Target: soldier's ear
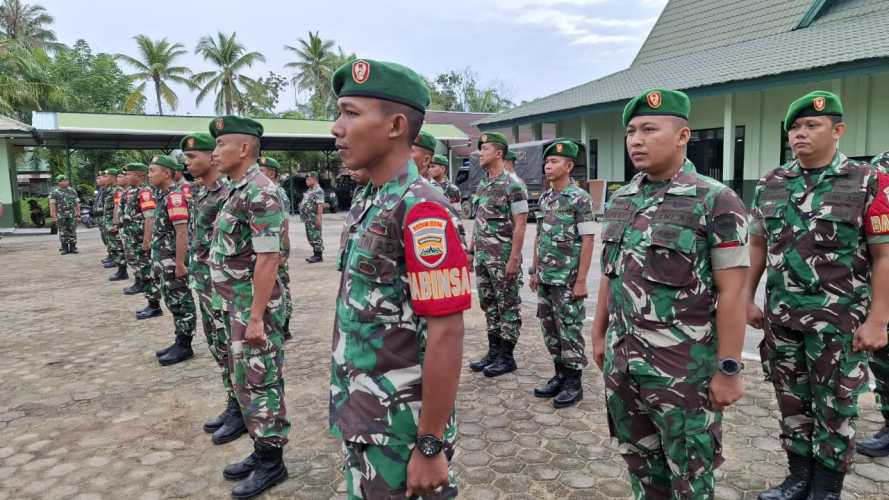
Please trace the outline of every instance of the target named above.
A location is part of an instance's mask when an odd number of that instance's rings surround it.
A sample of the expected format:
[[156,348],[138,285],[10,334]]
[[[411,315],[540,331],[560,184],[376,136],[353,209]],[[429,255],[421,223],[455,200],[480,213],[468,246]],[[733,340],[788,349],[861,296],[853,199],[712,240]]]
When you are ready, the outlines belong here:
[[847,125],[845,122],[839,121],[841,122],[834,124],[832,134],[835,141],[837,141],[846,133],[847,129]]

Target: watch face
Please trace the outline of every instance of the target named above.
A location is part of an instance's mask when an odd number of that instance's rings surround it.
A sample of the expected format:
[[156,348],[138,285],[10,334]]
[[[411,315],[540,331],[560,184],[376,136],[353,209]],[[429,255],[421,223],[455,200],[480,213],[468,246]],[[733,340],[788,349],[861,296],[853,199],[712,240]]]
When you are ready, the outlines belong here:
[[735,360],[731,359],[725,359],[721,361],[721,370],[724,372],[733,374],[734,373],[738,373],[741,369],[740,363]]
[[441,441],[434,437],[430,436],[423,436],[417,439],[417,444],[421,453],[425,456],[430,457],[435,455],[441,451],[442,445]]

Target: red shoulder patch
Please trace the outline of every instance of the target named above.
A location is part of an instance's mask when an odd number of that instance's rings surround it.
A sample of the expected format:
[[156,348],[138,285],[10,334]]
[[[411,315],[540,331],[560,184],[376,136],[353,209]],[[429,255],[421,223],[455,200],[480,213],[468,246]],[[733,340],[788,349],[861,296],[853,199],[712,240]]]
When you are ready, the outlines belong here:
[[889,234],[889,174],[877,173],[878,185],[877,192],[873,201],[867,209],[865,228],[868,235],[884,235]]
[[156,203],[150,190],[148,189],[144,189],[140,191],[140,210],[144,211],[151,210],[156,208]]
[[169,194],[166,199],[167,209],[170,221],[174,222],[188,219],[188,203],[184,194],[177,192]]

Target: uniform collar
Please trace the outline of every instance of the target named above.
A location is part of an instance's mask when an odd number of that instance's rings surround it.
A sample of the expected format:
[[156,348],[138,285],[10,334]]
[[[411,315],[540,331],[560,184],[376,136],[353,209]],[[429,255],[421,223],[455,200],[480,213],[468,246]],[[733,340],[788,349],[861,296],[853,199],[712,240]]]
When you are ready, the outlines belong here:
[[236,184],[232,184],[234,189],[239,189],[245,185],[251,180],[260,172],[258,164],[255,163],[246,170],[244,175]]
[[[842,153],[837,150],[831,162],[822,173],[822,178],[827,177],[847,175],[849,173],[848,158]],[[790,164],[786,170],[785,177],[797,177],[801,175],[803,170],[798,159],[794,159]]]
[[[686,158],[683,165],[680,169],[669,182],[669,186],[666,193],[678,196],[696,196],[696,188],[698,176],[696,167],[690,160]],[[640,171],[622,191],[622,195],[631,195],[636,194],[640,191],[642,182],[645,178],[645,174]]]
[[[379,207],[383,210],[388,211],[394,208],[412,183],[419,178],[418,168],[413,160],[409,160],[407,164],[391,179],[381,186],[373,204]],[[365,189],[371,189],[371,182]]]

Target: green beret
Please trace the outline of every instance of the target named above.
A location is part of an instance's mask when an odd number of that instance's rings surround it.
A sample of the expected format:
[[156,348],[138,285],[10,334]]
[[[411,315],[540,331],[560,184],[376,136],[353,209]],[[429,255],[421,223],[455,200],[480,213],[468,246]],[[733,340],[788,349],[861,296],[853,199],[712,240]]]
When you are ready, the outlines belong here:
[[274,158],[266,157],[261,157],[259,160],[259,165],[263,167],[268,168],[280,173],[281,166]]
[[152,157],[151,164],[161,166],[169,169],[174,172],[178,172],[182,171],[182,165],[178,162],[171,156],[167,155],[160,155]]
[[509,161],[515,162],[517,158],[516,154],[512,151],[507,151],[506,155],[504,156],[504,160]]
[[628,102],[623,111],[623,126],[626,127],[634,116],[654,116],[661,115],[682,117],[687,120],[690,112],[691,106],[688,96],[683,92],[665,89],[652,89],[634,98]]
[[124,168],[126,172],[146,172],[148,169],[147,165],[140,163],[128,163]]
[[55,181],[58,182],[66,181],[67,179],[68,178],[64,175],[58,175],[57,177],[56,175]]
[[310,171],[306,173],[306,177],[310,177],[319,178],[319,172],[315,171]]
[[784,121],[784,128],[785,132],[789,130],[793,123],[798,117],[815,116],[842,116],[844,111],[842,103],[839,97],[831,92],[821,91],[814,91],[794,101],[790,106]]
[[116,170],[117,167],[116,167],[112,165],[106,165],[103,171],[103,175],[112,175],[111,172],[112,170]]
[[576,159],[579,151],[578,145],[571,140],[567,139],[559,139],[547,146],[547,147],[544,151],[544,158],[551,156],[560,156],[573,159]]
[[115,176],[119,174],[120,170],[116,167],[106,168],[105,174],[108,176]]
[[441,154],[435,154],[433,157],[432,163],[435,164],[445,166],[445,167],[449,166],[449,161],[447,157]]
[[420,131],[418,135],[413,144],[424,149],[428,150],[434,154],[436,148],[437,142],[436,138],[428,132],[424,131]]
[[423,80],[418,74],[409,68],[395,63],[362,59],[345,64],[338,68],[332,76],[332,85],[334,93],[337,97],[355,96],[375,98],[395,102],[409,106],[423,113],[430,104],[430,93]]
[[205,132],[196,132],[191,134],[184,136],[180,142],[180,148],[183,152],[188,151],[213,151],[215,148],[215,141],[212,135]]
[[209,125],[209,131],[213,138],[228,134],[241,134],[262,137],[264,130],[262,125],[254,120],[248,118],[230,115],[215,118]]
[[477,145],[480,149],[483,144],[488,143],[500,144],[508,148],[508,142],[505,136],[499,133],[495,132],[490,132],[488,133],[483,133],[478,140]]

